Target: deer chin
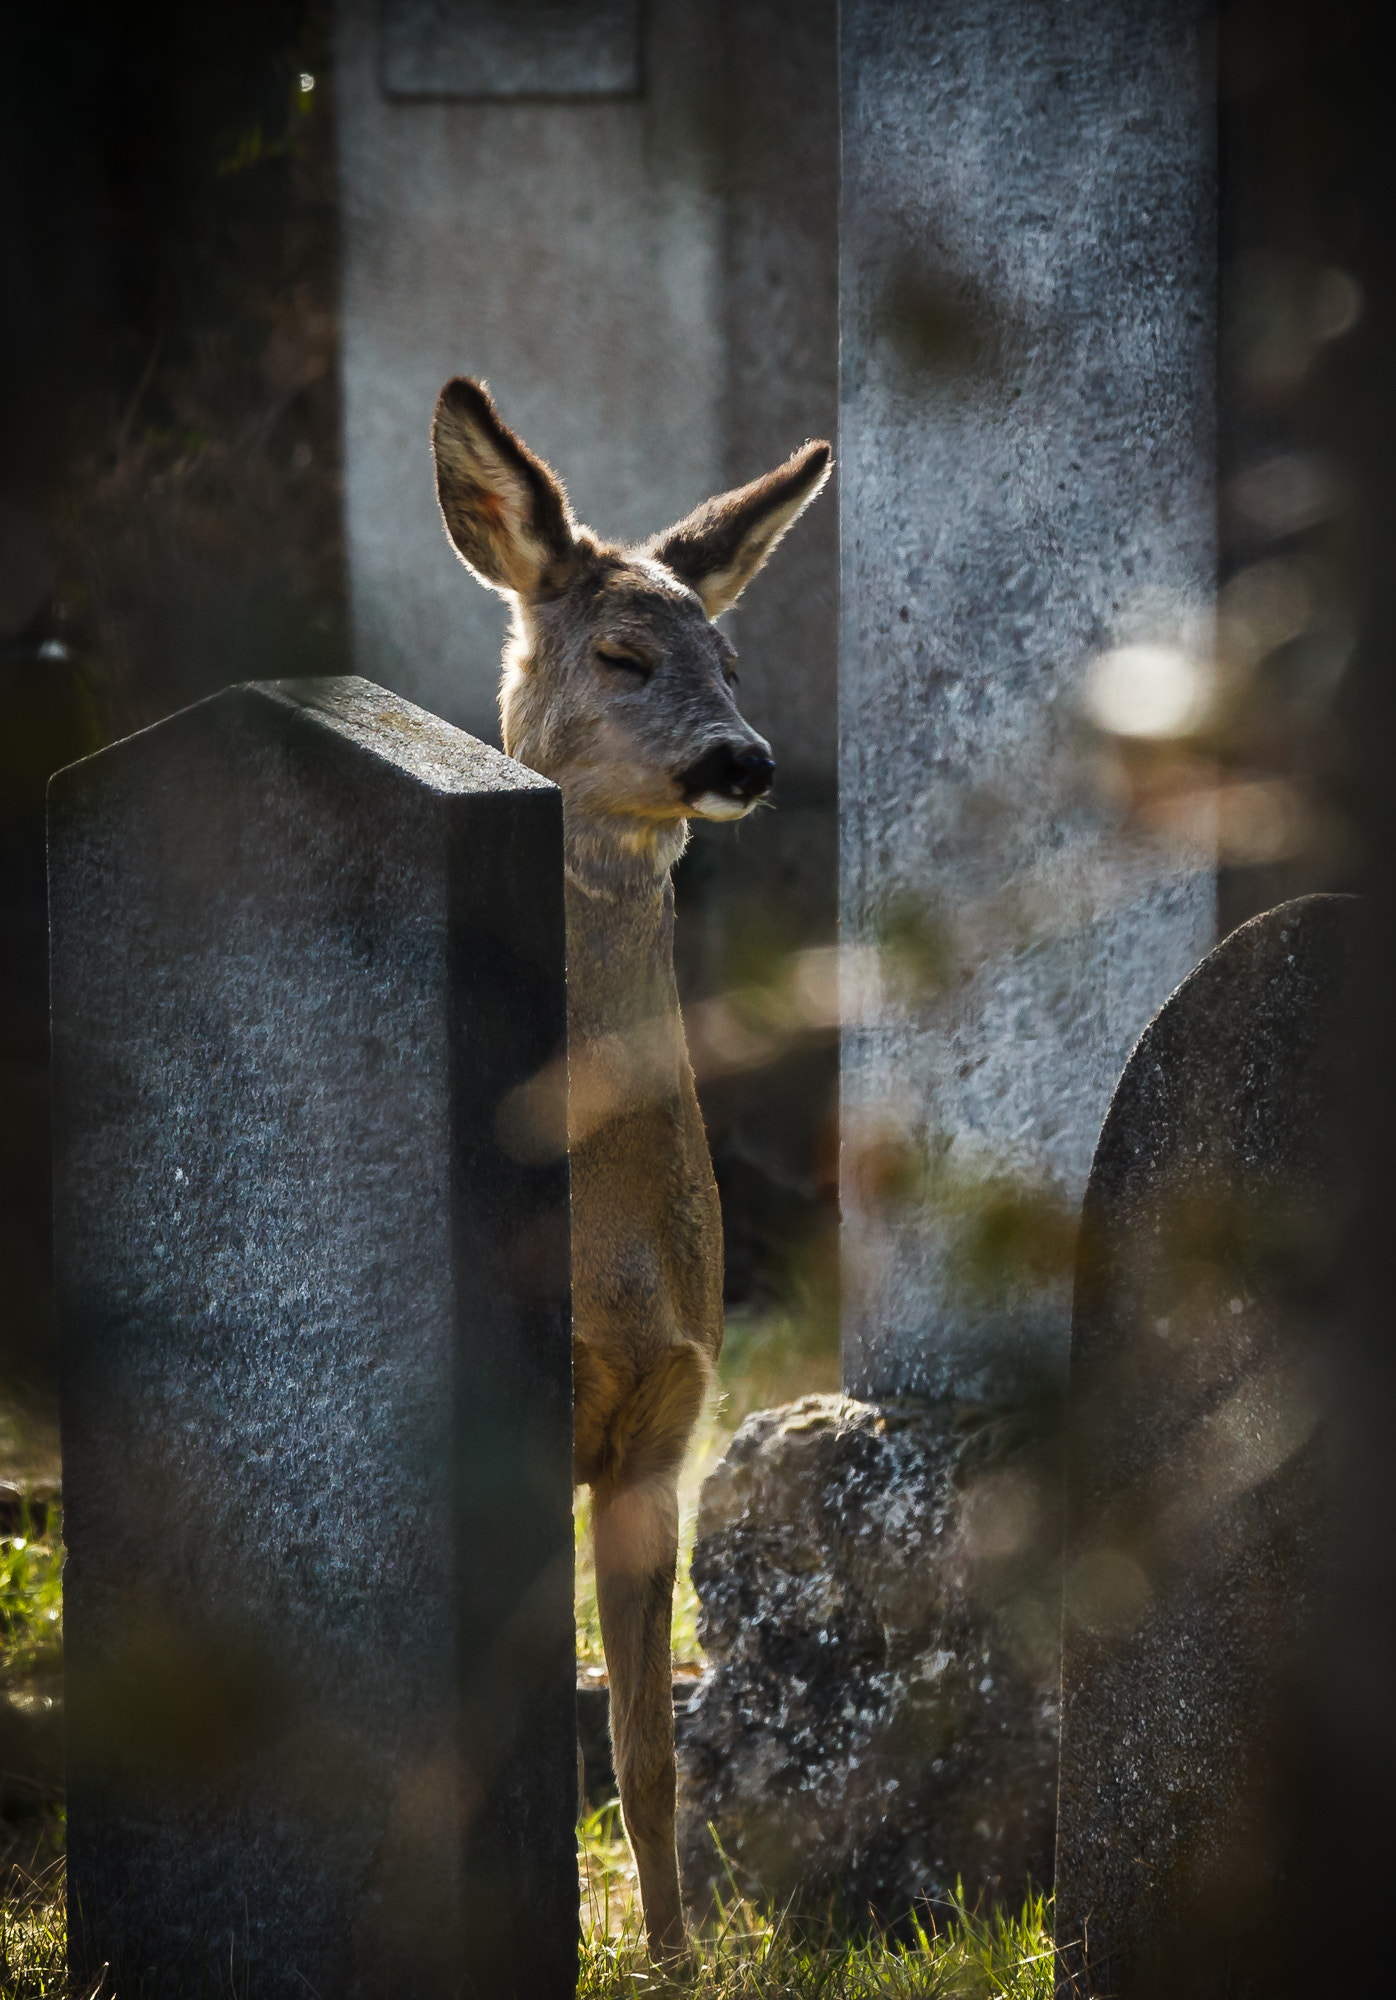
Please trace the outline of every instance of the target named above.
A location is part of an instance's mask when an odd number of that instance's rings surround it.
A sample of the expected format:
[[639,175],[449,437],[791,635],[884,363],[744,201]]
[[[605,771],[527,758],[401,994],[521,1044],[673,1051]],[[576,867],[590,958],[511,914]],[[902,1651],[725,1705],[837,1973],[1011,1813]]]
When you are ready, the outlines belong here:
[[701,794],[688,804],[687,810],[691,815],[711,820],[726,821],[741,819],[752,811],[757,801],[753,799],[744,800],[727,797],[712,790]]

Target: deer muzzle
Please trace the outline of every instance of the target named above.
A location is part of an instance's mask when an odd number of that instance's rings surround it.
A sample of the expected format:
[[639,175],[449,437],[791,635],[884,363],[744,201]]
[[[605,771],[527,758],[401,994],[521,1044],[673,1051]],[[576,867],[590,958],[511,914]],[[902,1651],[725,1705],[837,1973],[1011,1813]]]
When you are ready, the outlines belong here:
[[709,818],[739,817],[772,787],[775,765],[768,746],[758,738],[753,742],[721,742],[677,777],[684,802]]

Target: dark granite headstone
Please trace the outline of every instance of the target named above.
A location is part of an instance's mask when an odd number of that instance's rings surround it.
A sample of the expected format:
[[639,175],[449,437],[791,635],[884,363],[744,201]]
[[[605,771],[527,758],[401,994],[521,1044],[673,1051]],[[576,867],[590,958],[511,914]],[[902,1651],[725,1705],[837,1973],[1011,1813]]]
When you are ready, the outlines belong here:
[[640,88],[640,0],[382,0],[380,19],[380,75],[383,91],[392,96],[462,98],[617,95],[632,94]]
[[1345,1084],[1341,1011],[1357,941],[1359,906],[1352,898],[1319,895],[1285,905],[1235,931],[1176,991],[1141,1038],[1120,1080],[1098,1145],[1086,1196],[1073,1324],[1068,1431],[1068,1531],[1056,1913],[1061,1993],[1176,2000],[1225,1995],[1271,2000],[1295,1991],[1294,1910],[1308,1891],[1302,1854],[1309,1731],[1306,1685],[1319,1623],[1327,1555],[1323,1457],[1328,1286],[1352,1187],[1335,1139]]
[[257,1998],[572,1994],[577,1950],[567,1167],[515,1162],[494,1132],[500,1097],[554,1055],[566,1032],[560,797],[532,773],[361,679],[236,687],[57,775],[50,801],[56,1213],[65,1493],[70,1957],[82,1982],[109,1961],[120,1990],[205,1991],[210,1961]]

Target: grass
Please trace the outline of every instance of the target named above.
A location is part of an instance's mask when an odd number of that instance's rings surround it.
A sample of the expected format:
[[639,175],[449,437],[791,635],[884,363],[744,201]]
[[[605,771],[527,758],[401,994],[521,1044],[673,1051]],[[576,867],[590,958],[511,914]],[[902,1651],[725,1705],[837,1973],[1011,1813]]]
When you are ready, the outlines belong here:
[[61,1671],[62,1653],[62,1536],[57,1532],[39,1541],[25,1533],[0,1541],[0,1677],[6,1685]]
[[0,1903],[0,2000],[74,2000],[66,1966],[66,1919],[61,1879],[51,1884],[49,1895],[19,1900],[7,1895]]
[[945,1927],[913,1922],[909,1936],[892,1937],[875,1930],[859,1938],[763,1908],[733,1889],[696,1938],[689,1960],[669,1972],[650,1967],[644,1954],[633,1868],[619,1825],[618,1806],[613,1802],[586,1817],[578,1827],[583,1933],[578,2000],[757,2000],[997,2000],[1052,2000],[1054,1968],[1049,1904],[1033,1895],[1015,1917],[996,1910],[985,1916],[960,1904]]
[[[961,1907],[943,1929],[914,1926],[908,1938],[850,1938],[828,1929],[798,1924],[736,1895],[720,1908],[684,1963],[665,1972],[649,1966],[643,1950],[631,1866],[619,1829],[617,1807],[611,1803],[579,1826],[583,1931],[576,2000],[1053,2000],[1053,1962],[1049,1907],[1041,1896],[1030,1898],[1016,1918],[995,1911],[986,1917]],[[0,1903],[0,2000],[121,2000],[105,1986],[79,1994],[66,1978],[62,1878],[52,1880],[47,1895],[33,1897],[24,1907]]]
[[[3,1782],[4,1817],[0,1817],[0,2000],[43,2000],[49,1995],[68,1998],[63,1891],[63,1816],[61,1799],[33,1787]],[[57,1507],[53,1507],[45,1536],[36,1538],[26,1510],[16,1534],[0,1539],[0,1701],[17,1708],[50,1699],[62,1665],[62,1542]]]

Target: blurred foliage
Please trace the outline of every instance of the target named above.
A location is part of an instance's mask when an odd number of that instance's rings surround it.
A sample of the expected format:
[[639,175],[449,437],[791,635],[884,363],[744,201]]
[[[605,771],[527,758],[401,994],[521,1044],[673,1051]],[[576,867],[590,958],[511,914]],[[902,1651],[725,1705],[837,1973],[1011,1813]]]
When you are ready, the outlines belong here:
[[966,1289],[984,1299],[1002,1298],[1021,1288],[1060,1284],[1072,1270],[1078,1234],[1075,1206],[1050,1187],[1007,1177],[989,1177],[955,1185],[952,1198],[963,1224],[952,1257],[952,1269]]
[[977,271],[949,266],[942,255],[916,245],[889,255],[884,281],[872,307],[872,330],[912,385],[920,390],[945,385],[967,398],[987,382],[1003,383],[1032,338],[1019,309],[1004,296],[986,286]]
[[[8,275],[14,280],[3,340],[6,459],[0,510],[16,527],[0,560],[0,638],[14,663],[27,650],[33,680],[76,659],[100,702],[105,733],[117,733],[248,674],[324,670],[341,657],[344,625],[336,370],[336,230],[327,8],[320,0],[258,0],[191,10],[160,0],[138,11],[78,3],[16,16],[5,68]],[[25,734],[21,709],[7,710],[5,735]]]
[[1215,632],[1185,631],[1162,610],[1142,636],[1174,653],[1178,671],[1195,679],[1198,699],[1179,703],[1175,726],[1130,728],[1124,682],[1104,727],[1097,776],[1104,791],[1140,829],[1220,857],[1219,933],[1295,894],[1356,886],[1363,864],[1353,795],[1361,748],[1350,733],[1364,528],[1351,401],[1370,315],[1364,272],[1380,233],[1363,209],[1359,167],[1366,138],[1353,114],[1374,49],[1377,15],[1363,0],[1348,0],[1322,12],[1303,0],[1237,0],[1219,13],[1221,276],[1218,358],[1219,594]]
[[978,1161],[964,1166],[951,1163],[949,1142],[914,1134],[891,1119],[850,1132],[846,1141],[845,1180],[863,1212],[886,1217],[918,1211],[941,1236],[949,1279],[967,1299],[1008,1308],[1023,1291],[1064,1283],[1074,1267],[1077,1237],[1077,1209],[1058,1188],[1040,1176]]
[[156,0],[137,8],[68,0],[61,6],[9,10],[0,80],[0,259],[7,299],[0,329],[0,909],[0,1457],[48,1461],[54,1453],[55,1344],[50,1262],[43,790],[52,770],[233,680],[339,670],[346,658],[337,371],[337,227],[329,0],[222,0],[196,9]]
[[0,1685],[20,1677],[42,1674],[57,1675],[62,1664],[62,1575],[64,1555],[59,1524],[55,1522],[42,1539],[34,1539],[26,1532],[0,1541]]
[[903,884],[889,891],[873,913],[873,931],[882,956],[883,976],[897,999],[907,1006],[923,1005],[947,992],[961,977],[962,948],[953,922],[941,899],[919,894]]

